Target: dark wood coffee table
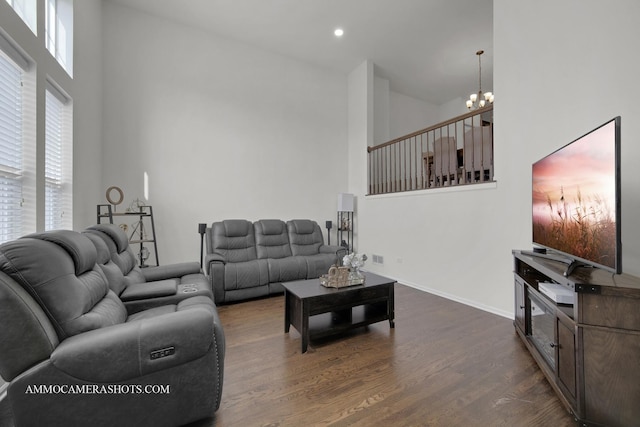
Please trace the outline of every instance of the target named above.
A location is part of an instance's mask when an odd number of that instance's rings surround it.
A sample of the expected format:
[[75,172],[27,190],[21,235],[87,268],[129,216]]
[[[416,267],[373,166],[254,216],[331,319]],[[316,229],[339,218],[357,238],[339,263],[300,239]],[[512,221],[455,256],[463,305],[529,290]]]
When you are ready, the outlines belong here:
[[291,325],[301,334],[302,344],[302,353],[306,352],[310,339],[332,335],[385,320],[389,320],[390,327],[394,329],[394,280],[365,271],[365,284],[341,288],[328,288],[321,285],[318,279],[305,280],[283,283],[285,290],[285,333],[288,333]]

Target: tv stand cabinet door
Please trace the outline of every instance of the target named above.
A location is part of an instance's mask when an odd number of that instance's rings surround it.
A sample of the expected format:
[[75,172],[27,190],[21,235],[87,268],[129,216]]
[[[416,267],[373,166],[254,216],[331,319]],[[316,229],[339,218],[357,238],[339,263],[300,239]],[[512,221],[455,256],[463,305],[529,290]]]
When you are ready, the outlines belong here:
[[569,319],[565,319],[561,314],[556,318],[557,342],[556,364],[557,368],[557,380],[564,392],[566,398],[569,400],[572,407],[576,408],[576,392],[577,388],[576,377],[576,326],[574,322]]
[[526,310],[525,287],[526,287],[524,281],[520,277],[516,275],[515,278],[514,290],[515,298],[515,317],[514,322],[516,327],[524,334],[526,334]]
[[637,425],[640,418],[640,372],[638,358],[640,351],[640,332],[579,325],[578,331],[583,357],[583,366],[584,374],[583,383],[584,409],[582,413],[583,419],[588,422],[612,427]]

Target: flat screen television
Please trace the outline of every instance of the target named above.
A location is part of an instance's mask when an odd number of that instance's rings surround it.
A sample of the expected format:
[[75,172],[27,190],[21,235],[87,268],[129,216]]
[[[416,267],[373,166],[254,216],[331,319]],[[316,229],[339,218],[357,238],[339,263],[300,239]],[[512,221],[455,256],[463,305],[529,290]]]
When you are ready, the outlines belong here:
[[544,252],[547,248],[563,257],[568,265],[565,275],[569,275],[576,266],[583,265],[599,267],[618,274],[622,272],[621,261],[620,156],[620,117],[616,117],[536,162],[532,165],[532,219],[533,243],[542,249],[535,252]]

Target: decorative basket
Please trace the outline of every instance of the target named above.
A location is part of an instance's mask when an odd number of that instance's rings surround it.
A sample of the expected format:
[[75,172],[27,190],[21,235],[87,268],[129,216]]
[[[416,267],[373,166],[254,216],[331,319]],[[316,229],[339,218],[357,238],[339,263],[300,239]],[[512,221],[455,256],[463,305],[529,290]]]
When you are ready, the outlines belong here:
[[340,267],[332,266],[329,270],[328,274],[320,276],[319,280],[321,285],[326,287],[339,288],[351,286],[364,284],[365,278],[361,275],[355,275],[351,272],[349,267]]

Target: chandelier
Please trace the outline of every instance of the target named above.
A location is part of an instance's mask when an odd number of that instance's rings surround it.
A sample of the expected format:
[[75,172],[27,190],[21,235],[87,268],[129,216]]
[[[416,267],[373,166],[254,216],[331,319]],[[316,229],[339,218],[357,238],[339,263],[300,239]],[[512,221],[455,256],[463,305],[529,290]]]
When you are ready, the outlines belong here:
[[478,57],[479,67],[479,89],[478,93],[471,94],[469,100],[466,101],[466,105],[469,110],[476,109],[484,107],[486,103],[490,103],[490,104],[494,102],[494,96],[492,92],[487,92],[483,94],[481,87],[481,55],[485,52],[482,50],[475,52]]

